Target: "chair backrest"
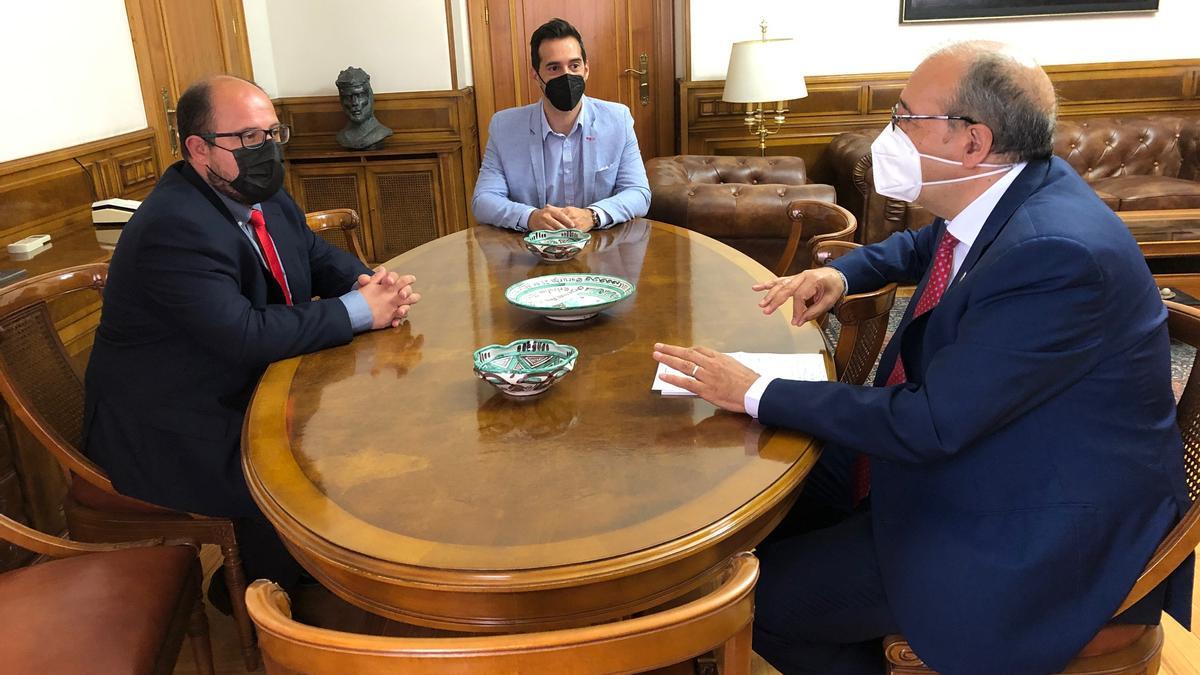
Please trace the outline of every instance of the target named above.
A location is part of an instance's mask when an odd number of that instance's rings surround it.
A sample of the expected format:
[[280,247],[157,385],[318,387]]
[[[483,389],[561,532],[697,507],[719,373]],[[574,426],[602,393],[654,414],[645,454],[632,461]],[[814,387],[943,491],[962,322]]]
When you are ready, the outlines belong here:
[[724,579],[714,591],[684,605],[633,619],[576,629],[497,636],[435,638],[403,638],[359,635],[307,626],[291,620],[288,596],[274,583],[258,579],[247,592],[247,606],[257,628],[268,674],[301,673],[316,675],[349,673],[461,674],[605,672],[638,672],[676,664],[724,644],[725,675],[748,674],[749,668],[753,594],[758,575],[758,560],[747,552],[734,557],[724,571]]
[[1184,465],[1189,497],[1192,501],[1191,507],[1155,551],[1145,569],[1115,614],[1118,614],[1136,603],[1174,571],[1200,544],[1200,478],[1200,309],[1172,302],[1165,302],[1168,312],[1168,330],[1173,339],[1197,348],[1197,356],[1177,407],[1177,421],[1183,441]]
[[370,266],[359,238],[362,234],[360,217],[354,209],[340,208],[306,213],[306,221],[309,228],[328,242],[333,245],[355,255],[366,265]]
[[[839,381],[863,385],[877,359],[885,337],[891,310],[894,304],[897,285],[892,283],[872,292],[848,295],[832,310],[841,325],[840,332],[834,354],[834,361]],[[816,241],[811,248],[814,267],[823,265],[860,246],[852,242],[830,240]]]
[[[816,249],[824,242],[834,242],[847,243],[851,241],[857,228],[857,218],[848,210],[836,204],[813,199],[798,199],[790,202],[787,207],[787,216],[794,224],[791,235],[776,269],[776,274],[782,276],[788,271],[794,258],[803,231],[821,233],[812,235],[809,240],[807,254],[809,258],[799,269],[808,269],[821,266],[826,261],[819,261],[815,256]],[[833,257],[841,254],[841,249],[835,246],[827,249]]]
[[54,325],[48,306],[50,301],[78,292],[101,293],[106,282],[108,267],[107,263],[94,263],[47,273],[21,281],[0,290],[0,393],[14,415],[36,440],[52,454],[64,470],[82,476],[91,483],[111,490],[111,483],[102,470],[79,452],[84,412],[84,394],[82,376],[70,358]]

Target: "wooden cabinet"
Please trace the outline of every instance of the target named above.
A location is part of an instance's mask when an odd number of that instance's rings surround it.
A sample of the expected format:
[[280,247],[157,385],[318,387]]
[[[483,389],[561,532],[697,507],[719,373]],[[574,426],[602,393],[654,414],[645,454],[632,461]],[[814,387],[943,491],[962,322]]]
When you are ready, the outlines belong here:
[[290,161],[291,193],[306,212],[337,208],[353,208],[363,220],[363,247],[371,262],[383,262],[435,238],[463,229],[467,225],[447,188],[446,171],[438,157],[372,156],[359,156],[355,162],[295,159]]
[[[329,96],[282,99],[276,102],[281,120],[293,126],[292,139],[284,148],[289,191],[306,212],[347,207],[358,212],[363,222],[363,248],[370,262],[381,263],[422,244],[473,225],[468,208],[479,166],[473,91],[469,88],[458,91],[379,94],[375,100],[375,112],[381,122],[395,131],[377,150],[348,151],[336,144],[336,134],[346,122],[337,97]],[[345,246],[340,236],[328,238],[332,244]]]

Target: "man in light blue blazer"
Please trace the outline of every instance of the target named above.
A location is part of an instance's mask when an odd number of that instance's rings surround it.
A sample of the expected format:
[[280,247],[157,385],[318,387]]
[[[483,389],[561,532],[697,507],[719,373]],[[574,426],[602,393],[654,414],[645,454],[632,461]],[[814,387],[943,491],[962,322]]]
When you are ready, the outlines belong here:
[[545,94],[539,102],[496,112],[489,125],[489,138],[472,202],[473,213],[479,222],[520,231],[547,229],[577,229],[583,231],[606,227],[646,215],[650,201],[650,192],[630,112],[626,106],[583,96],[590,68],[579,32],[563,19],[553,19],[535,30],[530,42],[533,76]]

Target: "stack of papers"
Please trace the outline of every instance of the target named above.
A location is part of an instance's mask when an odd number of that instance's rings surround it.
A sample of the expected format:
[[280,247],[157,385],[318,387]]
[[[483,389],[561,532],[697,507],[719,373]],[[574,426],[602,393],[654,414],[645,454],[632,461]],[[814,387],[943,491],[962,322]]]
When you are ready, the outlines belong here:
[[[728,355],[763,376],[794,380],[824,381],[828,379],[825,366],[824,354],[786,354],[733,352]],[[693,394],[684,389],[662,381],[659,377],[664,374],[688,375],[679,372],[659,362],[652,386],[652,391],[658,391],[665,396],[692,396]]]

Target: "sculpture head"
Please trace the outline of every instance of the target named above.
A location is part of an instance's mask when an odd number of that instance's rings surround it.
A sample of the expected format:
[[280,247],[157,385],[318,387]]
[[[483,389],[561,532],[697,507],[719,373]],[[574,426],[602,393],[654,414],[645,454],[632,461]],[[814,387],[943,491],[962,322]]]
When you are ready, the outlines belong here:
[[370,83],[370,75],[361,69],[352,66],[340,72],[335,83],[339,91],[340,103],[352,123],[361,124],[371,119],[373,115],[373,94]]

